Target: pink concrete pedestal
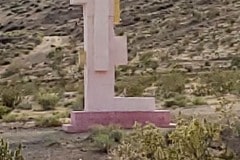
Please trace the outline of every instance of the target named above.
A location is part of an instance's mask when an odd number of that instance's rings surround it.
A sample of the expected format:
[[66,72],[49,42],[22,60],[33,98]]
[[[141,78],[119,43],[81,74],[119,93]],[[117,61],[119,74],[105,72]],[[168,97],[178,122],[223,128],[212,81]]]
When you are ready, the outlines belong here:
[[136,122],[143,124],[151,123],[154,124],[159,127],[166,128],[170,128],[174,127],[174,125],[170,123],[170,112],[168,111],[134,111],[128,112],[130,111],[119,112],[121,111],[113,112],[87,112],[84,111],[80,112],[72,112],[71,117],[71,124],[66,124],[63,126],[63,130],[69,133],[77,133],[86,132],[93,127],[97,125],[103,125],[105,126],[113,124],[120,125],[122,128],[127,129],[131,129]]

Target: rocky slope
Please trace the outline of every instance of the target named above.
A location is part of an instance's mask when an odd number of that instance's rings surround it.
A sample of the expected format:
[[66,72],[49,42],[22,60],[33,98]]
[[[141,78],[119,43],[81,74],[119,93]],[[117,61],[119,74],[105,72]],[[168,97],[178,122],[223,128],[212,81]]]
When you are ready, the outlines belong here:
[[[121,0],[122,16],[122,21],[120,25],[116,26],[116,33],[120,35],[125,33],[128,37],[129,59],[130,61],[128,66],[119,68],[117,73],[118,77],[118,83],[117,92],[121,93],[125,88],[134,90],[132,96],[142,94],[143,90],[147,90],[150,95],[156,95],[156,90],[158,82],[156,75],[169,72],[173,70],[187,73],[194,77],[195,73],[207,73],[216,68],[229,69],[236,67],[232,65],[232,59],[240,54],[240,0],[146,0],[142,1],[130,0]],[[1,84],[5,85],[11,82],[22,84],[33,82],[44,87],[62,86],[67,91],[79,91],[79,85],[83,77],[82,70],[78,65],[78,52],[82,45],[83,37],[83,23],[81,7],[70,6],[68,0],[0,0],[0,64]],[[141,77],[139,84],[144,84],[142,88],[136,91],[127,85],[125,81],[137,82],[140,75]],[[147,75],[146,79],[142,78]]]

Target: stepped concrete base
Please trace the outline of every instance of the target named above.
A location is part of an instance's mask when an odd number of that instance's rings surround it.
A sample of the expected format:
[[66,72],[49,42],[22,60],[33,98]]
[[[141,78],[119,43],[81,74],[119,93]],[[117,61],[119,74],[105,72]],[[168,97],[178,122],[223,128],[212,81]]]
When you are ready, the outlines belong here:
[[68,133],[79,133],[86,132],[90,129],[96,125],[102,125],[106,126],[112,124],[120,125],[123,128],[127,129],[131,129],[136,122],[143,124],[151,123],[154,124],[159,127],[166,128],[173,128],[174,126],[175,125],[170,123],[170,111],[161,110],[159,111],[133,111],[129,112],[127,111],[121,112],[117,111],[113,112],[95,112],[77,111],[71,113],[71,124],[64,124],[63,126],[63,130]]

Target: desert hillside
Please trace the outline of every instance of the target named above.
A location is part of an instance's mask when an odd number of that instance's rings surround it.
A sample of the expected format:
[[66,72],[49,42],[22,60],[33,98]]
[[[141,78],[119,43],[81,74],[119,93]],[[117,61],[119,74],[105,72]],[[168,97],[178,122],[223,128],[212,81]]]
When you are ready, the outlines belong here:
[[[209,118],[205,124],[208,128],[213,121],[218,119],[214,108],[220,105],[224,108],[231,108],[232,101],[238,104],[232,106],[234,113],[239,114],[240,73],[240,0],[121,0],[121,23],[114,28],[117,35],[128,35],[129,64],[125,66],[119,66],[116,71],[116,96],[155,96],[158,109],[170,109],[175,123],[175,114],[180,111],[187,117],[197,113],[200,118],[205,117]],[[93,135],[80,134],[74,135],[65,134],[58,130],[63,123],[69,123],[69,112],[83,110],[83,68],[78,63],[78,55],[83,46],[83,20],[81,7],[69,5],[69,0],[0,0],[0,136],[8,139],[12,146],[22,143],[26,160],[40,160],[44,159],[59,160],[74,160],[78,159],[87,160],[105,160],[111,158],[105,153],[99,152],[99,144],[96,148],[93,144],[97,142]],[[197,137],[205,136],[205,130],[212,131],[218,129],[203,129],[194,123],[187,124],[183,133],[188,133],[186,139],[182,134],[178,140],[186,140]],[[233,132],[222,132],[223,141],[230,140],[228,144],[233,151],[239,155],[239,137],[240,133],[239,124],[234,123],[238,133],[237,137],[232,136]],[[112,145],[112,141],[100,132],[94,136],[99,138],[100,147]],[[221,154],[225,145],[217,145],[214,138],[214,145],[210,146],[212,151]],[[236,120],[234,114],[229,114],[228,110],[219,110],[228,116],[228,122]],[[193,139],[194,145],[210,137],[204,138],[199,140]],[[149,139],[147,139],[147,150],[151,148]],[[132,142],[146,142],[135,138]],[[144,137],[154,137],[153,144],[157,142],[153,135]],[[113,133],[103,128],[108,135]],[[196,131],[200,131],[193,136],[188,136]],[[147,127],[147,135],[151,133]],[[113,135],[120,136],[117,131]],[[165,137],[170,144],[169,137]],[[54,129],[48,127],[59,127]]]
[[[121,35],[125,33],[128,37],[129,65],[119,67],[116,72],[117,77],[116,94],[127,96],[154,96],[160,101],[159,106],[172,106],[172,103],[177,105],[192,105],[202,97],[211,97],[219,93],[223,94],[230,93],[236,97],[240,91],[239,76],[240,59],[238,57],[240,53],[240,0],[234,0],[160,0],[144,1],[122,0],[121,4],[122,12],[121,17],[122,21],[120,25],[116,26],[116,34]],[[43,90],[61,94],[60,105],[68,106],[75,102],[77,97],[79,104],[83,90],[83,80],[82,68],[78,64],[78,53],[82,47],[83,35],[83,27],[82,8],[77,6],[70,6],[68,0],[16,0],[12,1],[0,0],[0,7],[0,86],[4,89],[7,85],[21,90],[24,94],[23,102],[26,98],[27,103],[35,104],[34,95]],[[185,97],[179,97],[179,93]]]

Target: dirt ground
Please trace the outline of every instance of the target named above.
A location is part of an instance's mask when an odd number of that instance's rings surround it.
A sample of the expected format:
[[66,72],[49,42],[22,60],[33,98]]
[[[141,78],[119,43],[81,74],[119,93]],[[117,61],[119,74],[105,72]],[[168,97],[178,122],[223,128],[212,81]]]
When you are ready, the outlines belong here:
[[[61,128],[50,128],[44,129],[31,127],[27,129],[22,128],[21,124],[13,123],[14,124],[5,125],[1,124],[0,130],[1,134],[0,137],[7,139],[10,143],[12,147],[16,147],[20,142],[23,146],[23,153],[26,160],[88,160],[96,160],[94,159],[102,160],[106,160],[110,158],[108,155],[98,152],[90,142],[86,140],[89,134],[88,133],[80,134],[68,134],[62,131]],[[178,109],[172,110],[172,115],[176,115],[180,111],[185,115],[197,115],[199,114],[203,117],[207,116],[213,118],[217,115],[216,114],[213,106],[209,106],[205,105],[186,109]],[[240,147],[239,149],[240,138],[226,136],[226,139],[229,140],[230,147],[240,154]],[[234,107],[235,112],[239,114],[239,108],[237,103]]]
[[8,139],[12,147],[16,147],[20,142],[23,146],[23,152],[25,160],[96,160],[94,159],[103,160],[107,160],[107,155],[96,152],[89,142],[83,141],[87,138],[87,134],[67,134],[62,131],[61,132],[61,128],[57,128],[41,129],[23,129],[5,130],[5,132],[1,134],[1,137]]

